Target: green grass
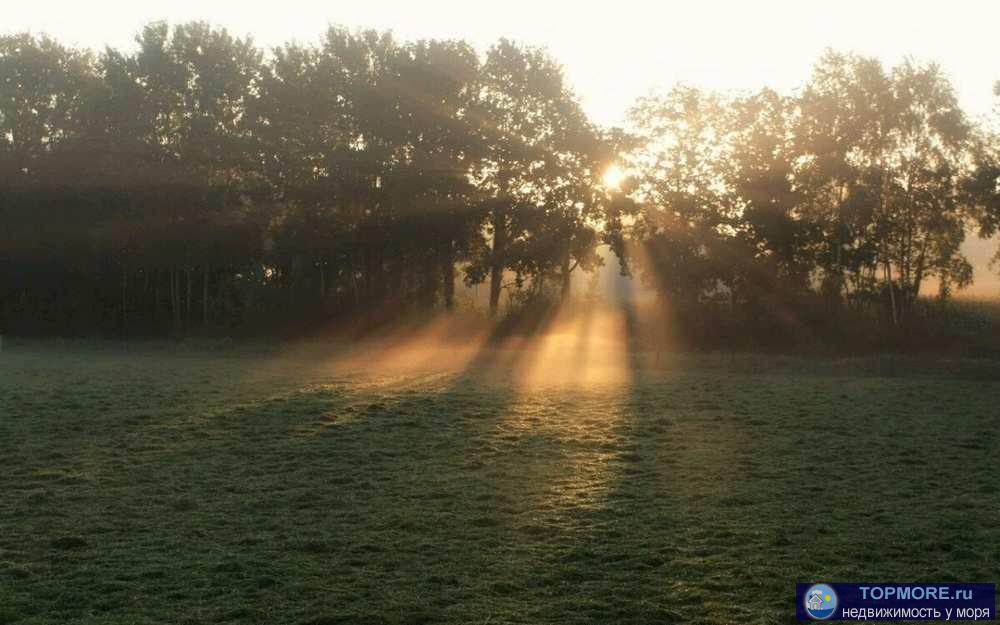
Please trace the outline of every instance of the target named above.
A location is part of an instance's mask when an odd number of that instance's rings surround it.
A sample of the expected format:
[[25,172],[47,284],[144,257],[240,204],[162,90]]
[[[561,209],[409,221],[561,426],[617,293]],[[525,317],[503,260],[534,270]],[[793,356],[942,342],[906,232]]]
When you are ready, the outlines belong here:
[[472,372],[373,378],[328,371],[318,356],[286,359],[261,351],[117,350],[44,344],[10,345],[0,356],[0,623],[188,623],[362,624],[399,623],[792,623],[795,580],[994,581],[1000,578],[1000,395],[995,366],[954,368],[938,363],[895,362],[888,378],[880,361],[834,362],[707,356],[682,358],[664,375],[647,375],[621,389],[516,391],[506,377]]

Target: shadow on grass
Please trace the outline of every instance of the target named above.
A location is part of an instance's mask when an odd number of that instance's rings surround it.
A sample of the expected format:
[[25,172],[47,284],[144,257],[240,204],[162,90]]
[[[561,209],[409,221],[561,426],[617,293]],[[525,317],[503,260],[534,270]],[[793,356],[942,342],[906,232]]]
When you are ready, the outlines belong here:
[[[530,623],[791,622],[790,587],[796,579],[995,579],[1000,527],[995,515],[1000,497],[991,468],[997,452],[995,392],[981,382],[781,375],[719,369],[656,371],[644,366],[640,340],[629,340],[630,384],[615,389],[519,387],[509,372],[522,365],[513,334],[494,336],[458,374],[386,378],[367,385],[350,376],[249,391],[244,381],[216,397],[202,378],[227,381],[244,363],[220,371],[213,362],[185,361],[180,369],[194,368],[177,388],[140,387],[131,417],[124,405],[104,414],[108,394],[121,394],[119,365],[89,369],[81,385],[101,370],[106,393],[84,387],[63,394],[64,410],[17,392],[15,416],[2,423],[10,448],[34,438],[28,452],[12,454],[0,479],[0,596],[4,620],[31,625],[54,622],[303,623]],[[148,376],[164,375],[160,362],[149,364]],[[822,485],[822,501],[803,496]],[[88,417],[72,425],[74,411]],[[822,434],[822,454],[813,444]]]

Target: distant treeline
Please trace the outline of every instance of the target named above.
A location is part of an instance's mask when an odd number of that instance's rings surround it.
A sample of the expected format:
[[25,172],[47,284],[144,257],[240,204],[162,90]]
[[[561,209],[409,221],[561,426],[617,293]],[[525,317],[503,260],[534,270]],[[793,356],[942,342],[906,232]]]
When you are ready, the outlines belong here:
[[[949,82],[936,65],[906,62],[888,71],[877,60],[829,52],[820,59],[809,82],[797,93],[715,94],[684,87],[636,102],[627,129],[602,129],[587,119],[556,61],[543,51],[502,40],[481,54],[463,41],[398,42],[386,33],[330,28],[317,45],[288,44],[269,51],[201,22],[170,27],[156,22],[140,32],[134,52],[75,50],[43,36],[23,34],[0,37],[0,331],[17,333],[161,335],[318,325],[355,316],[452,308],[456,282],[487,285],[490,313],[507,297],[518,305],[568,295],[573,273],[591,271],[602,263],[597,247],[607,244],[628,271],[657,289],[682,322],[780,334],[788,327],[850,318],[882,328],[904,327],[916,313],[922,286],[933,279],[942,301],[971,280],[971,267],[959,250],[968,227],[990,236],[1000,224],[998,141],[962,113]],[[612,187],[607,171],[618,166],[628,175]]]

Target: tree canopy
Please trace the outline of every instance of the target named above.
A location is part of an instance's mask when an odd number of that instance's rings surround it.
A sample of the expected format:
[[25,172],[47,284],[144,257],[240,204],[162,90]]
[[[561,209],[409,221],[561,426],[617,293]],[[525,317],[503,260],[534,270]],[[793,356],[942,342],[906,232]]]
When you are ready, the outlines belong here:
[[[198,23],[146,25],[131,51],[70,49],[43,35],[0,36],[0,329],[18,332],[167,334],[315,324],[359,314],[454,308],[457,285],[488,284],[487,313],[497,314],[505,291],[520,300],[569,296],[573,272],[591,272],[605,263],[602,245],[619,257],[623,273],[633,273],[673,306],[696,320],[712,308],[766,333],[820,314],[826,319],[865,311],[871,324],[908,324],[931,281],[941,301],[972,281],[972,268],[960,250],[967,230],[991,237],[1000,229],[1000,145],[992,131],[966,118],[945,75],[936,64],[907,61],[888,69],[876,59],[830,51],[819,59],[809,80],[798,93],[712,93],[682,85],[636,101],[625,128],[602,129],[588,119],[556,60],[542,50],[502,39],[481,54],[464,41],[398,41],[388,33],[330,28],[316,44],[289,43],[268,51],[219,27]],[[619,188],[605,185],[602,174],[615,164],[628,174]]]

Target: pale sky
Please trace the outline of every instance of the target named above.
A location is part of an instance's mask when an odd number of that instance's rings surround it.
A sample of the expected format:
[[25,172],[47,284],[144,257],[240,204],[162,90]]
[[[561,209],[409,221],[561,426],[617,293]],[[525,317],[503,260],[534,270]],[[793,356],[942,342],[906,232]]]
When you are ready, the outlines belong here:
[[[607,125],[620,124],[634,98],[679,81],[698,87],[722,89],[756,89],[766,85],[786,93],[804,83],[815,60],[826,47],[877,56],[890,65],[905,57],[937,61],[950,76],[965,110],[975,118],[991,113],[996,101],[991,87],[1000,77],[1000,7],[998,0],[953,0],[934,2],[923,0],[763,0],[757,1],[689,0],[684,2],[627,0],[586,1],[502,0],[487,3],[467,0],[163,0],[156,2],[136,0],[35,0],[5,7],[0,32],[31,31],[53,35],[64,43],[100,49],[105,44],[129,48],[136,32],[148,21],[164,19],[174,23],[198,19],[225,26],[236,35],[249,35],[266,48],[291,40],[315,42],[329,24],[392,30],[399,38],[464,38],[482,50],[501,36],[545,47],[563,63],[568,79],[594,121]],[[983,267],[995,248],[978,241],[967,241],[966,251],[976,266],[977,293],[1000,293],[1000,282]]]

